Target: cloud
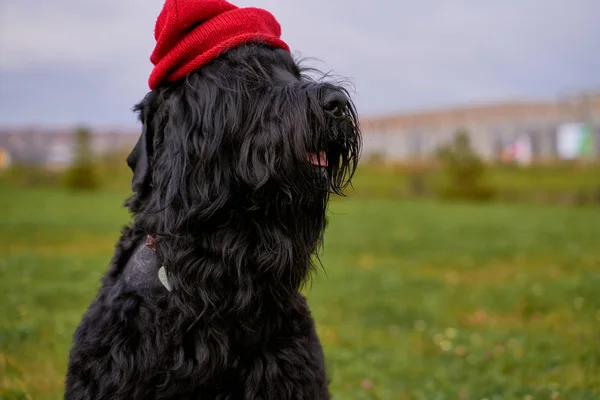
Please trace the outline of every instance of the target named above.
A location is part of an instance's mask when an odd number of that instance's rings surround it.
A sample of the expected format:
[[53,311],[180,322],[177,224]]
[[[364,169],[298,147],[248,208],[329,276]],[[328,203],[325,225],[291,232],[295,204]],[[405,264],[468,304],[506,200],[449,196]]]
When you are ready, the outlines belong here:
[[[26,1],[7,2],[3,5],[0,29],[0,47],[3,55],[0,59],[0,68],[11,69],[50,64],[67,65],[77,64],[84,66],[114,63],[115,58],[128,54],[136,57],[143,56],[146,60],[148,51],[152,45],[152,31],[151,25],[160,7],[157,3],[152,7],[142,7],[143,1],[78,1],[56,0],[52,2]],[[134,7],[132,3],[137,3],[138,7]]]
[[[310,64],[352,79],[356,88],[356,101],[361,114],[385,113],[406,109],[517,97],[544,97],[556,95],[567,89],[600,87],[600,54],[597,43],[600,32],[595,16],[600,15],[600,2],[593,0],[507,0],[500,2],[484,2],[473,0],[422,0],[418,2],[338,0],[307,0],[300,2],[277,0],[238,0],[237,5],[263,7],[272,12],[282,24],[283,37],[297,54],[322,60]],[[52,2],[21,0],[0,4],[0,123],[94,121],[129,124],[136,120],[129,110],[147,91],[147,78],[151,68],[149,57],[154,45],[153,30],[155,20],[162,6],[162,0],[56,0]]]

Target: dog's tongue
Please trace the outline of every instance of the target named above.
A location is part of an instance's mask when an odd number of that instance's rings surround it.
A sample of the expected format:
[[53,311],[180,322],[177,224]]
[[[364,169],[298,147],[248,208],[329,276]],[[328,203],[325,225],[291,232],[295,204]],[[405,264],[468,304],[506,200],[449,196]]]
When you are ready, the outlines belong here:
[[328,163],[327,156],[325,151],[322,151],[318,153],[310,153],[310,155],[311,163],[316,166],[323,167],[327,167]]

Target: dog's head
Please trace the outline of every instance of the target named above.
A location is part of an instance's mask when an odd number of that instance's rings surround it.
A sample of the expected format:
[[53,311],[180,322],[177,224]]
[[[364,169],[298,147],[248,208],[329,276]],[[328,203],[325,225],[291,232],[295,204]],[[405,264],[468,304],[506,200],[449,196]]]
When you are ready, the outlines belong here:
[[[290,274],[288,278],[301,283],[310,264],[310,256],[316,249],[326,224],[325,211],[330,194],[342,194],[354,173],[359,155],[361,140],[356,111],[346,88],[338,84],[310,77],[286,50],[266,44],[246,43],[231,49],[180,79],[160,85],[150,92],[136,108],[144,131],[127,161],[133,171],[133,196],[128,203],[143,229],[156,237],[157,252],[167,264],[182,265],[189,255],[181,255],[181,248],[198,249],[196,256],[212,258],[231,264],[235,271],[254,267],[256,273],[277,269],[277,275]],[[285,269],[301,269],[295,274]]]

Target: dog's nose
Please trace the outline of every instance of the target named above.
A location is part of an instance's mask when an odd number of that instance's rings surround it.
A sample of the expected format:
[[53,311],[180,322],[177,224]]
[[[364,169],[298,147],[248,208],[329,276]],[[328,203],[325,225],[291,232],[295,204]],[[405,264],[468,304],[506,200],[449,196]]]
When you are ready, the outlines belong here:
[[338,90],[326,89],[323,96],[323,108],[326,112],[338,117],[343,115],[347,106],[349,101],[346,95]]

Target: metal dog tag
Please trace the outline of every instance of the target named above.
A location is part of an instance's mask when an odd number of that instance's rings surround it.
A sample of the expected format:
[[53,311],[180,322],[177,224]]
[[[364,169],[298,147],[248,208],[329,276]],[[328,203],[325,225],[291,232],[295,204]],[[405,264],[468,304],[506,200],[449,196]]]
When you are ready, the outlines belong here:
[[158,272],[158,277],[162,285],[170,292],[172,289],[168,280],[166,268],[163,266],[162,265]]

